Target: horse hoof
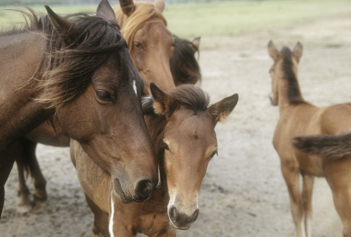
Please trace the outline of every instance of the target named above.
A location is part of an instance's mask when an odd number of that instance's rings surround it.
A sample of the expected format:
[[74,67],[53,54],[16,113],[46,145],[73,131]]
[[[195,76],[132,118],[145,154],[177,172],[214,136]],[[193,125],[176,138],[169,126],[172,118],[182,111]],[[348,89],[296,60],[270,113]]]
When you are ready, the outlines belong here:
[[28,205],[22,204],[24,205],[17,205],[17,213],[21,214],[21,215],[29,213],[32,209],[32,205]]

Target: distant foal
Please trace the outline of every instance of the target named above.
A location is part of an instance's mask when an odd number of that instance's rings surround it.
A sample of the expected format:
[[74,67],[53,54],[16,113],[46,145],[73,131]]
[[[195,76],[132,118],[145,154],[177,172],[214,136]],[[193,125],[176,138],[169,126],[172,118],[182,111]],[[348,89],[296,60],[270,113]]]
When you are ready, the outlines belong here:
[[[297,149],[292,144],[292,139],[297,136],[304,136],[314,134],[327,134],[334,135],[343,134],[351,130],[351,103],[339,104],[323,108],[320,108],[304,100],[301,94],[297,77],[298,63],[302,55],[303,50],[302,45],[298,42],[292,52],[289,48],[285,47],[279,52],[271,40],[268,45],[268,51],[274,62],[270,72],[272,80],[272,85],[271,104],[279,106],[280,117],[274,135],[273,144],[281,160],[281,169],[288,188],[291,206],[291,210],[298,237],[311,237],[312,201],[312,193],[314,180],[314,176],[321,177],[325,177],[332,191],[336,209],[343,223],[343,232],[344,236],[351,237],[351,194],[350,190],[351,178],[351,157],[350,153],[339,159],[322,158],[318,156],[304,153]],[[303,190],[301,195],[299,177],[302,174],[303,182]],[[295,138],[294,142],[298,143],[301,141]]]
[[81,185],[85,192],[88,203],[95,216],[93,231],[98,236],[134,236],[138,233],[143,233],[149,236],[176,236],[176,229],[187,230],[197,218],[199,213],[198,204],[198,196],[202,180],[206,172],[209,162],[217,152],[217,141],[214,127],[218,121],[222,121],[231,113],[238,101],[238,95],[234,94],[213,105],[208,108],[209,96],[198,87],[190,85],[183,85],[167,93],[162,91],[152,83],[150,87],[154,100],[148,98],[143,103],[143,110],[145,114],[145,120],[160,162],[161,188],[156,190],[149,199],[142,203],[136,203],[125,205],[113,195],[113,185],[110,177],[87,157],[77,142],[71,143],[71,154],[72,160],[75,164]]

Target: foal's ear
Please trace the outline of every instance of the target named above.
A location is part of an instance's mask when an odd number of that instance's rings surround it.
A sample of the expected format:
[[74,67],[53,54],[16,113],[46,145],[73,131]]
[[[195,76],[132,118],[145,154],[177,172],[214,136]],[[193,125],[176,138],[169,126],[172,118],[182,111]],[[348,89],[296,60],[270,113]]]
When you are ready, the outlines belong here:
[[165,1],[163,0],[154,0],[154,4],[155,8],[161,11],[162,13],[165,7]]
[[173,97],[167,93],[158,88],[154,83],[151,83],[150,86],[151,93],[154,99],[154,103],[153,105],[155,113],[161,115],[165,115],[168,119],[171,117],[177,106],[177,104]]
[[192,44],[193,45],[191,45],[194,52],[195,54],[198,50],[200,45],[201,37],[197,37],[193,39]]
[[271,58],[275,61],[277,60],[279,56],[279,52],[275,45],[274,44],[272,40],[270,40],[268,44],[268,52]]
[[96,12],[96,16],[102,17],[107,19],[108,20],[112,22],[117,22],[116,16],[114,12],[114,11],[111,6],[107,0],[101,0],[99,4]]
[[302,57],[303,51],[303,47],[301,43],[299,41],[294,48],[293,50],[293,54],[294,58],[298,61],[296,62],[299,62],[301,57]]
[[74,39],[71,37],[71,33],[78,29],[78,26],[74,23],[58,15],[47,5],[45,5],[45,7],[48,13],[48,15],[54,27],[59,34],[60,36],[65,42],[68,45],[73,42]]
[[216,125],[218,121],[223,122],[228,116],[232,111],[236,105],[238,101],[238,94],[234,94],[233,96],[227,97],[220,101],[210,106],[208,109],[214,120],[214,121]]

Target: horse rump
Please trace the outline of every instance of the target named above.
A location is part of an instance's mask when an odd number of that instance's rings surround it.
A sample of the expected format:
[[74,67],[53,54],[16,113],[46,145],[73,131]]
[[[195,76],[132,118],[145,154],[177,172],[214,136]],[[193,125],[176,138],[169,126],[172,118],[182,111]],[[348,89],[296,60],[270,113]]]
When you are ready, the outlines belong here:
[[335,159],[340,159],[346,156],[351,155],[351,132],[346,134],[338,135],[317,135],[305,136],[293,137],[292,142],[293,146],[299,150],[308,154],[315,155],[319,155],[330,158]]

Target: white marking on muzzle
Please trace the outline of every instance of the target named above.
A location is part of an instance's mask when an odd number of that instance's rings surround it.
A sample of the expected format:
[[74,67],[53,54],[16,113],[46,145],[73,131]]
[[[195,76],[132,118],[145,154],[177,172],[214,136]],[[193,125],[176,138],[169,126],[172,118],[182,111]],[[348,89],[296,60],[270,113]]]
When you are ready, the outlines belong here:
[[133,88],[136,95],[137,95],[136,81],[134,79],[133,81]]
[[158,182],[156,186],[157,189],[161,188],[161,179],[160,168],[158,165]]
[[111,210],[109,224],[109,231],[110,237],[114,237],[113,229],[113,225],[114,211],[114,206],[113,195],[113,191],[111,191]]

